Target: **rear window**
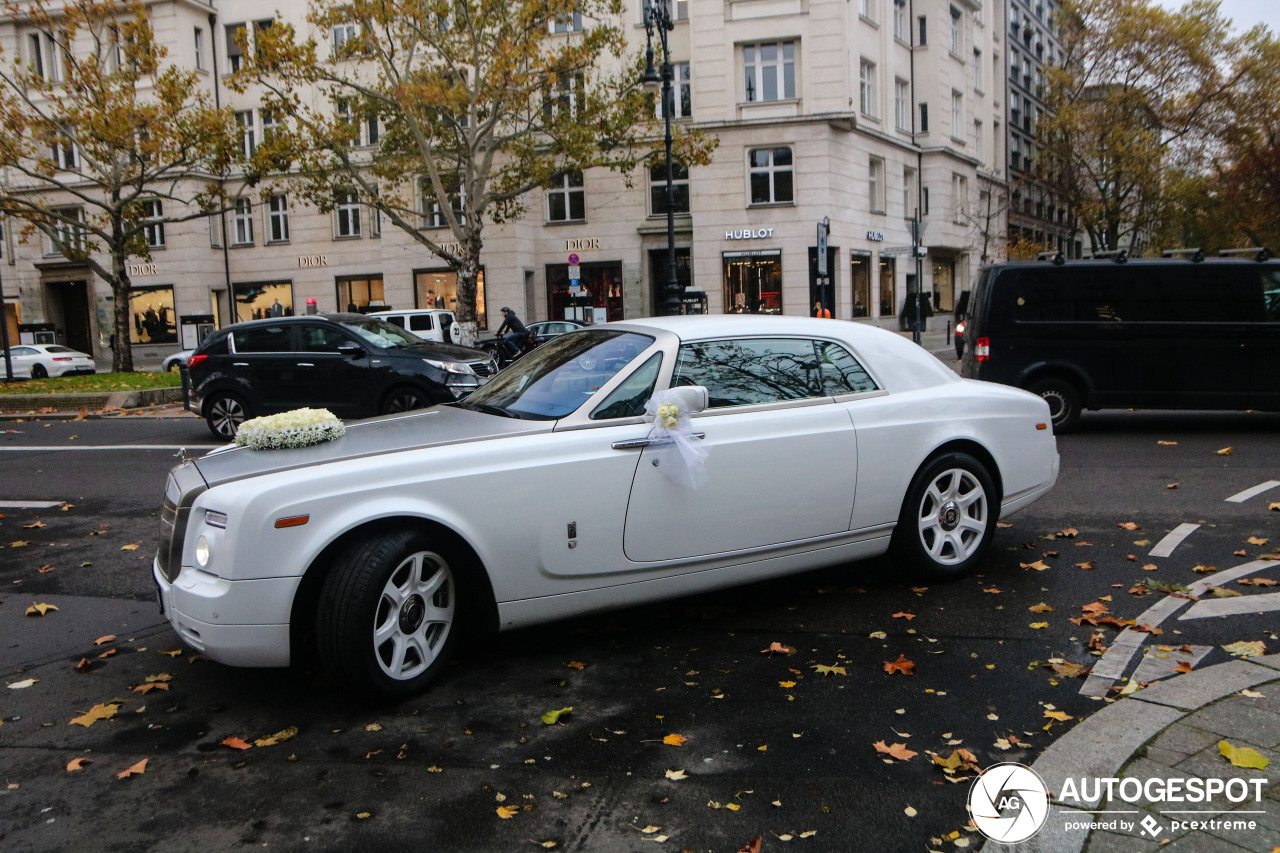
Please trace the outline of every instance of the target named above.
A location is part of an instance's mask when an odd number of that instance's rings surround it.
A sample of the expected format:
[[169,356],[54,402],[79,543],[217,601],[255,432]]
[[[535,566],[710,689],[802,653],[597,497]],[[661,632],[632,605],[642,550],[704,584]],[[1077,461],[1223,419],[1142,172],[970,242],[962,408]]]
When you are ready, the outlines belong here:
[[267,325],[231,331],[235,352],[240,353],[265,353],[288,352],[292,350],[289,328],[283,325]]
[[409,321],[408,328],[413,331],[428,331],[433,329],[433,321],[431,315],[409,315]]
[[46,352],[53,353],[76,352],[68,347],[58,345],[51,345],[46,347]]

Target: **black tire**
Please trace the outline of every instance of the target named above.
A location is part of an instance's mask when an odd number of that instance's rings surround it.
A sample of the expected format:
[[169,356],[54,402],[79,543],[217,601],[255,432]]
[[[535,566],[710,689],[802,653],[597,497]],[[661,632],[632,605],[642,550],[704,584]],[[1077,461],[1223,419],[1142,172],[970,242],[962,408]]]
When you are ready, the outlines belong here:
[[940,579],[960,577],[972,571],[983,559],[992,539],[999,513],[999,498],[990,475],[985,466],[971,455],[957,451],[937,456],[927,461],[917,473],[907,491],[891,544],[892,555],[920,575]]
[[48,371],[42,364],[33,364],[30,369],[30,377],[33,379],[43,379],[48,377]]
[[251,410],[245,401],[237,395],[229,392],[214,392],[205,403],[205,417],[208,427],[215,438],[227,441],[233,440],[241,424],[252,416]]
[[1027,390],[1044,398],[1049,405],[1052,422],[1055,434],[1065,433],[1074,427],[1081,415],[1081,396],[1075,385],[1068,380],[1056,377],[1050,377],[1037,380],[1028,386]]
[[380,410],[380,414],[398,413],[423,408],[433,403],[423,391],[407,386],[402,386],[393,389],[385,396]]
[[169,363],[166,371],[173,373],[180,372],[182,365],[182,363],[178,361],[174,361]]
[[401,698],[421,691],[439,675],[456,646],[461,628],[460,573],[465,560],[437,537],[421,530],[391,530],[354,543],[339,555],[321,588],[316,615],[317,647],[323,666],[342,683],[358,692],[372,691],[386,697]]

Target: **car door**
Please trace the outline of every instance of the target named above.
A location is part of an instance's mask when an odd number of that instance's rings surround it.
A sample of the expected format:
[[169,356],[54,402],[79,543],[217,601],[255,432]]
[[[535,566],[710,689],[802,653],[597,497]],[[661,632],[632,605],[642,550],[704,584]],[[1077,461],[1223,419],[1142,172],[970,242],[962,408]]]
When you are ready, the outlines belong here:
[[1261,276],[1261,310],[1260,321],[1252,325],[1248,341],[1251,367],[1250,408],[1272,411],[1280,410],[1280,345],[1280,272],[1273,269],[1263,269]]
[[[293,392],[295,405],[327,409],[339,417],[363,417],[374,414],[373,383],[369,382],[368,369],[370,361],[367,348],[353,337],[331,325],[305,323],[298,326],[298,351],[295,363],[297,376]],[[342,346],[359,348],[362,355],[355,357],[349,352],[339,352]]]
[[10,348],[9,353],[12,370],[15,377],[29,377],[31,366],[36,363],[40,354],[38,350],[27,346],[18,346]]
[[297,354],[291,325],[286,323],[260,323],[233,330],[230,334],[233,350],[227,357],[228,371],[236,388],[248,395],[250,408],[255,414],[271,414],[298,407],[299,393],[297,386]]
[[814,340],[801,338],[738,338],[682,344],[671,385],[702,385],[708,389],[708,410],[692,420],[694,432],[704,434],[707,483],[696,490],[676,484],[661,471],[663,451],[644,448],[634,475],[624,530],[624,553],[634,562],[671,561],[800,541],[847,531],[851,519],[857,468],[856,435],[847,408],[837,405],[824,387]]

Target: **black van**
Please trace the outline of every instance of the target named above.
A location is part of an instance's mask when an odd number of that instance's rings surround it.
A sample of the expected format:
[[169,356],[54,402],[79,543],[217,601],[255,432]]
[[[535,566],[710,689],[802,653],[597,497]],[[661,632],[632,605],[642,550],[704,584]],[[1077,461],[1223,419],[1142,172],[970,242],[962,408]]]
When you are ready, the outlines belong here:
[[1201,258],[1198,252],[1193,257],[1140,260],[1110,259],[1022,262],[993,265],[982,272],[973,289],[965,331],[961,375],[1016,386],[1040,394],[1049,402],[1056,431],[1070,429],[1084,408],[1245,409],[1280,411],[1280,261]]

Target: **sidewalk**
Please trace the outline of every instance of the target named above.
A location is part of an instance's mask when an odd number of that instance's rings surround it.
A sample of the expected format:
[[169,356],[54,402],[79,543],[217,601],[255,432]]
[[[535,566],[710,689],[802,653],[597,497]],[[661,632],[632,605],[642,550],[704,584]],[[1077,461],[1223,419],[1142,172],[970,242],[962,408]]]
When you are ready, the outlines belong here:
[[[1148,853],[1159,850],[1180,853],[1275,853],[1280,847],[1280,730],[1280,654],[1222,663],[1151,685],[1096,712],[1055,742],[1031,765],[1054,795],[1043,829],[1029,841],[1012,845],[988,843],[987,849],[1035,853]],[[1103,797],[1104,791],[1095,791],[1096,779],[1135,779],[1134,785],[1116,784],[1115,790],[1136,790],[1150,780],[1214,779],[1246,781],[1248,796],[1236,803],[1219,793],[1212,802],[1154,802],[1141,795],[1133,802]],[[1220,753],[1221,742],[1254,749],[1271,763],[1264,771],[1233,766]],[[1075,781],[1082,799],[1057,799],[1068,779]],[[1262,802],[1255,801],[1253,780],[1261,780]],[[1142,790],[1161,791],[1163,784]]]

